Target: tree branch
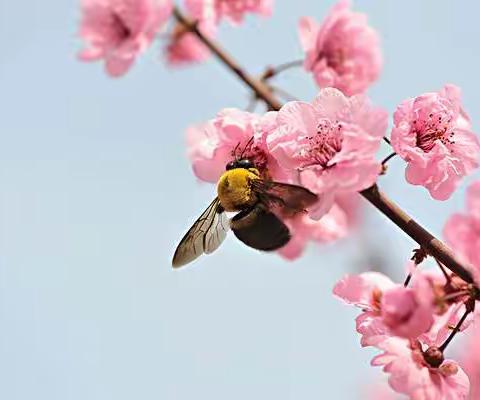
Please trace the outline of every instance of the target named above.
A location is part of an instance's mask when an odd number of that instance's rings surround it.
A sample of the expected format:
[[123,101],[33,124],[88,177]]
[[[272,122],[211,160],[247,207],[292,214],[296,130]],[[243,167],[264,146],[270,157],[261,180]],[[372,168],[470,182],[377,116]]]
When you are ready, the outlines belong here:
[[[452,251],[421,226],[379,190],[377,185],[375,185],[361,192],[361,195],[393,222],[432,256],[435,258],[451,271],[467,282],[472,283],[473,279],[468,267],[457,260]],[[282,107],[282,103],[277,99],[264,82],[250,75],[223,49],[214,41],[203,35],[199,30],[196,23],[183,15],[179,9],[175,7],[174,15],[178,22],[182,24],[190,31],[196,35],[200,41],[204,43],[221,62],[229,69],[255,93],[256,97],[264,101],[271,110],[278,110]],[[384,138],[385,141],[389,142],[388,138]]]

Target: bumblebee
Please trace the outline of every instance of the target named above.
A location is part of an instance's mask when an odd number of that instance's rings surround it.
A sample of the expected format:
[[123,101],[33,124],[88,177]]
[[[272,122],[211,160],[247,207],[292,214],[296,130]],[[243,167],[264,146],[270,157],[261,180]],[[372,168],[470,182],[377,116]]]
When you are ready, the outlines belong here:
[[[279,249],[288,243],[291,237],[289,230],[281,218],[289,218],[304,211],[318,200],[318,196],[302,186],[275,182],[262,175],[249,158],[239,158],[226,164],[226,170],[219,180],[217,187],[217,196],[192,226],[182,239],[177,248],[173,257],[172,266],[176,268],[186,265],[202,255],[211,253],[217,249],[226,237],[228,230],[232,230],[236,237],[249,247],[264,251],[271,251]],[[232,219],[228,218],[225,212],[238,212]]]

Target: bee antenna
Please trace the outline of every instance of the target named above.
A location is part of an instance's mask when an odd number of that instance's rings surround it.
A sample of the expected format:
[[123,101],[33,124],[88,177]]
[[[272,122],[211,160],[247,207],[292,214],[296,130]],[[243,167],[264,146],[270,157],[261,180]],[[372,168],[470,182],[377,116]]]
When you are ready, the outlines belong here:
[[232,152],[232,156],[235,157],[236,160],[237,158],[236,154],[238,149],[240,145],[240,143],[239,141]]
[[254,137],[252,136],[246,144],[240,156],[240,158],[244,158],[243,157],[248,148],[248,150],[250,150],[253,143]]

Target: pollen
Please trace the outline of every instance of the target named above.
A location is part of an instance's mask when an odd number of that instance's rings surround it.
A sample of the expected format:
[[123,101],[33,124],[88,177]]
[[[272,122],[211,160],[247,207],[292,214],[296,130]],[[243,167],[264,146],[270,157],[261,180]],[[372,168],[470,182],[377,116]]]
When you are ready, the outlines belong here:
[[343,126],[337,121],[332,122],[328,119],[322,119],[317,125],[317,131],[315,135],[307,137],[308,144],[301,154],[305,159],[309,160],[305,167],[317,165],[325,169],[329,168],[333,165],[329,165],[330,160],[341,150],[343,138],[342,132]]
[[455,134],[452,123],[453,119],[452,115],[444,111],[442,111],[435,113],[431,113],[422,120],[417,119],[413,121],[413,131],[416,135],[416,146],[423,150],[426,153],[430,152],[438,141],[447,146],[455,144],[454,138]]

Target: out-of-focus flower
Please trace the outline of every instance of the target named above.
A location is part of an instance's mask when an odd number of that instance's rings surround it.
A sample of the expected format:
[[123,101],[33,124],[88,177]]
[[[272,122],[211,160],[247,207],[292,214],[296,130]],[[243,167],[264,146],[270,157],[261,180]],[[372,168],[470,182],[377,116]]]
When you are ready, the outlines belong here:
[[350,11],[350,1],[342,0],[333,7],[323,24],[319,25],[311,18],[305,17],[300,20],[299,27],[300,42],[306,54],[304,65],[306,70],[312,72],[317,84],[321,87],[336,87],[347,95],[352,95],[364,92],[379,76],[382,66],[382,58],[378,35],[376,31],[368,25],[366,15]]
[[337,195],[356,192],[366,189],[375,182],[381,170],[380,163],[375,160],[375,154],[379,147],[387,125],[387,113],[383,110],[373,107],[365,96],[359,95],[347,98],[337,88],[322,89],[312,104],[298,101],[288,103],[277,113],[276,126],[266,137],[268,150],[282,168],[296,178],[303,185],[319,195],[321,199],[314,216],[318,219],[329,210]]
[[447,221],[444,228],[443,233],[447,243],[467,262],[472,264],[478,274],[480,270],[480,181],[472,183],[467,189],[466,194],[466,211],[463,213],[454,213]]
[[[191,161],[195,175],[200,179],[209,182],[216,183],[225,170],[226,164],[236,158],[242,157],[250,159],[265,177],[279,182],[292,183],[291,177],[269,153],[266,142],[266,138],[271,131],[276,128],[277,112],[271,112],[261,116],[236,109],[223,109],[214,119],[203,124],[189,128],[187,132],[187,138],[188,156]],[[279,250],[279,254],[288,259],[294,259],[300,256],[308,242],[313,241],[319,243],[331,242],[346,236],[355,222],[351,215],[351,210],[346,211],[343,206],[353,207],[353,202],[342,198],[343,203],[339,204],[334,203],[329,212],[320,220],[313,220],[306,214],[297,215],[293,218],[284,220],[290,230],[292,237],[289,243],[283,248]]]
[[394,115],[394,126],[391,136],[392,147],[408,164],[406,170],[406,178],[409,183],[426,187],[434,199],[445,200],[449,198],[456,188],[462,178],[478,167],[478,160],[480,153],[480,145],[476,136],[471,130],[471,123],[461,104],[459,88],[453,85],[447,85],[438,92],[427,93],[413,99],[408,99],[399,105]]
[[87,48],[79,52],[79,59],[87,61],[105,60],[106,71],[114,78],[125,74],[135,61],[136,57],[150,45],[161,25],[169,18],[172,8],[171,0],[82,0],[82,20],[80,28],[80,35],[87,43]]
[[[176,24],[170,33],[165,51],[168,64],[172,66],[176,66],[202,62],[208,59],[211,54],[210,50],[198,39],[196,35],[190,32],[181,24]],[[199,23],[198,28],[206,37],[214,37],[216,33],[216,26],[208,21]]]
[[244,18],[247,13],[252,13],[267,17],[272,14],[274,0],[186,0],[186,5],[189,9],[193,17],[201,21],[206,20],[212,20],[217,24],[224,18],[233,24],[238,25],[242,23]]
[[295,259],[301,256],[306,246],[311,240],[320,243],[329,243],[346,237],[352,228],[345,210],[337,204],[334,204],[327,214],[320,220],[314,220],[305,214],[299,215],[291,219],[284,220],[292,235],[291,241],[277,252],[287,259]]
[[333,293],[346,302],[361,308],[363,312],[357,319],[357,331],[362,334],[362,346],[375,345],[391,336],[397,336],[415,339],[430,329],[434,321],[434,296],[431,284],[423,275],[417,273],[413,288],[406,288],[400,285],[395,285],[388,277],[378,273],[366,273],[358,275],[348,275],[338,282],[334,288]]
[[480,327],[475,327],[472,332],[472,333],[467,342],[463,342],[459,363],[464,369],[470,379],[471,387],[470,400],[480,399],[480,342],[479,338],[480,332]]
[[469,392],[469,380],[466,374],[455,361],[443,360],[443,355],[435,347],[424,350],[419,342],[409,340],[396,337],[392,337],[377,344],[378,348],[384,351],[381,355],[376,356],[372,361],[373,366],[383,366],[383,370],[389,374],[389,384],[396,392],[404,394],[413,400],[467,400]]

